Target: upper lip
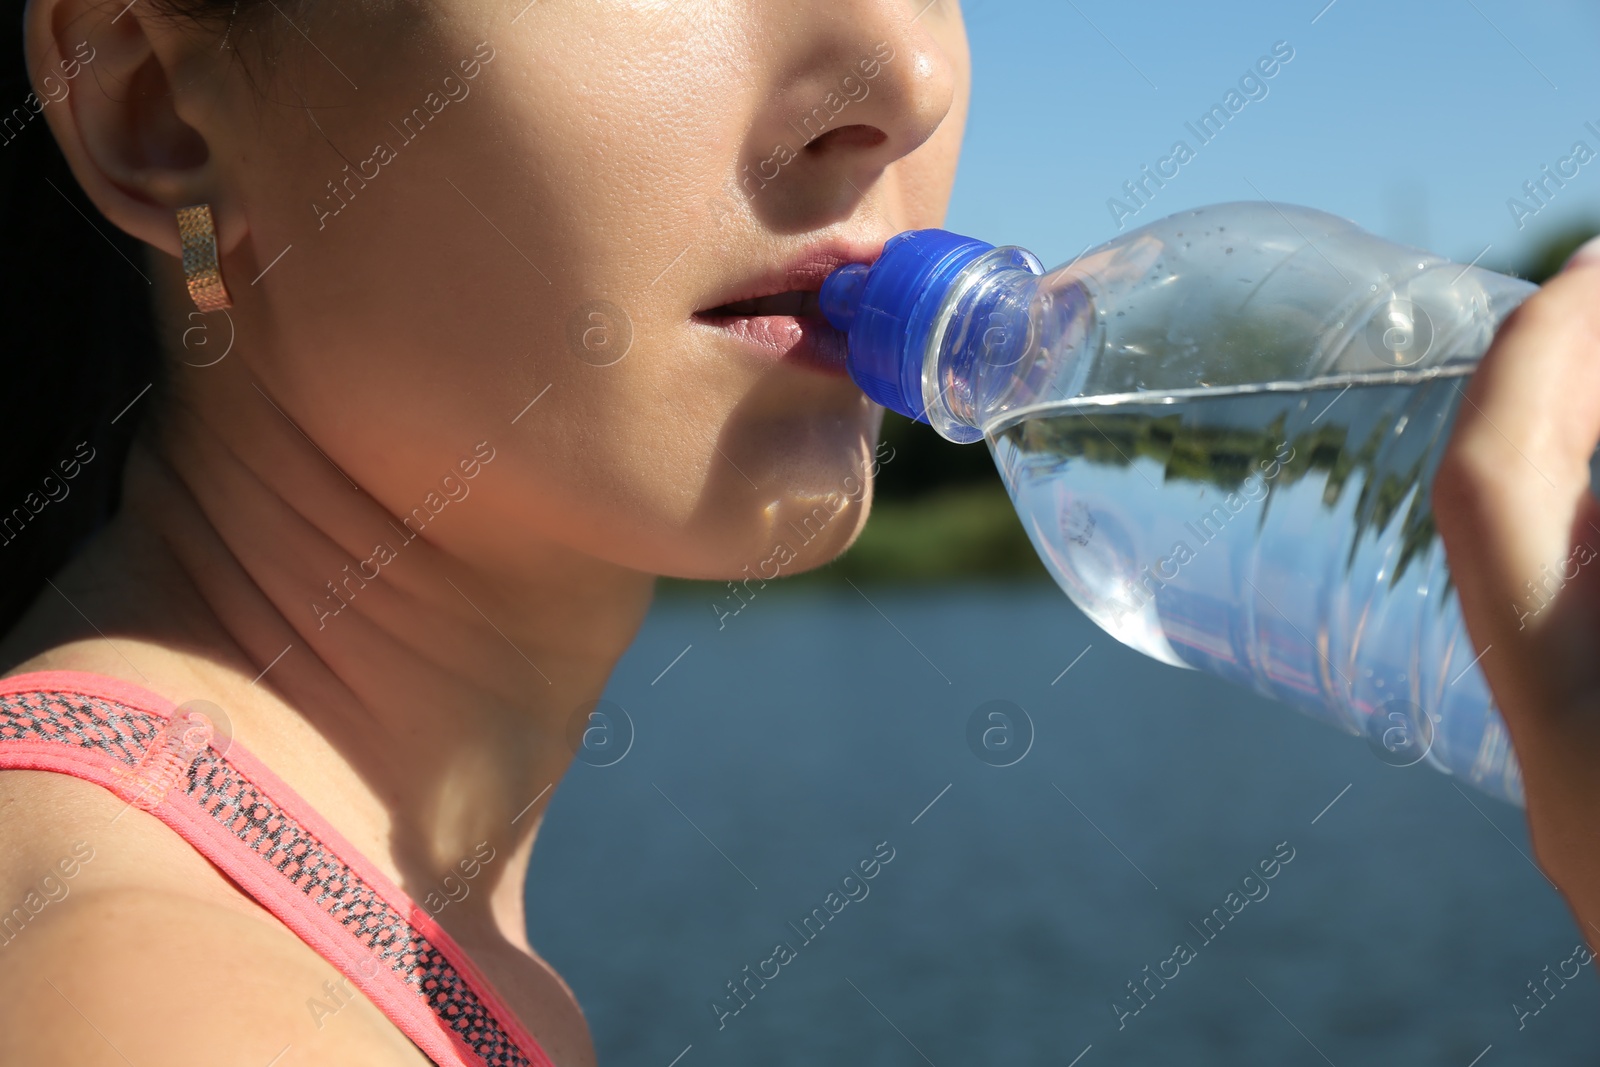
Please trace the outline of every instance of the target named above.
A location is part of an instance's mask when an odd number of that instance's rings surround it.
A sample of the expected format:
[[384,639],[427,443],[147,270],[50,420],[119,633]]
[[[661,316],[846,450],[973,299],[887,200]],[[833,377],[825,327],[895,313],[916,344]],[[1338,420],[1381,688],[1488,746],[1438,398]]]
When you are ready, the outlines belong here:
[[[881,239],[874,242],[831,240],[809,245],[787,263],[768,268],[729,287],[695,312],[697,316],[706,317],[730,305],[787,294],[812,294],[820,292],[825,279],[841,266],[854,263],[872,264],[881,252],[885,240]],[[772,310],[723,311],[722,314],[807,314],[816,308],[815,298],[798,297]]]

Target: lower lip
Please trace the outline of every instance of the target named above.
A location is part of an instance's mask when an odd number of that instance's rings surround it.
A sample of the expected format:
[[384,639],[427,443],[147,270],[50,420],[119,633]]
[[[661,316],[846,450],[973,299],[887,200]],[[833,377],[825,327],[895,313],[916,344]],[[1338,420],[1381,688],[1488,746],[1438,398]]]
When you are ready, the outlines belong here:
[[846,377],[846,335],[821,318],[773,315],[761,316],[712,316],[696,315],[695,321],[720,331],[746,346],[760,351],[781,362],[796,364],[830,375]]

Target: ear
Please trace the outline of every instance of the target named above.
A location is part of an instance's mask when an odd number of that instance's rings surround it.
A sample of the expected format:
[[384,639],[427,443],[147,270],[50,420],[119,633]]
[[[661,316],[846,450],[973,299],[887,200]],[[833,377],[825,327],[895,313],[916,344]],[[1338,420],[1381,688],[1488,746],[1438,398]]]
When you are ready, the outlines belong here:
[[175,215],[177,208],[209,202],[217,229],[219,253],[225,254],[238,246],[249,230],[239,201],[216,162],[220,157],[202,131],[217,128],[220,59],[209,33],[158,12],[152,0],[28,0],[24,15],[24,37],[29,73],[54,136],[81,187],[108,220],[131,235],[172,256],[182,256]]

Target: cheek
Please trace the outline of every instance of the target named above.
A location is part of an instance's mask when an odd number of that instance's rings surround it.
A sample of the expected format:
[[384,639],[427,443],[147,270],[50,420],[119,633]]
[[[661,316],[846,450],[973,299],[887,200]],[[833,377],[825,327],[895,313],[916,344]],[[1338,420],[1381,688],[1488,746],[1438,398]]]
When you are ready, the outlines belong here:
[[[575,395],[543,412],[543,420],[507,445],[464,506],[496,511],[473,531],[512,531],[517,542],[535,531],[590,555],[646,572],[693,578],[730,578],[771,558],[778,545],[787,543],[798,558],[782,570],[790,574],[826,562],[850,543],[864,520],[870,496],[862,490],[882,412],[858,393],[841,395],[835,381],[806,373],[817,383],[777,377],[748,393],[741,404],[724,411],[673,409],[652,389],[633,399],[638,415],[593,432],[613,400],[600,394]],[[519,546],[502,543],[472,546],[471,551],[502,554]]]
[[[397,448],[447,454],[505,427],[533,396],[578,398],[602,424],[642,418],[650,427],[659,389],[688,410],[697,398],[671,380],[673,353],[651,343],[689,311],[666,266],[683,274],[717,251],[701,245],[709,220],[682,210],[683,188],[714,186],[707,174],[682,175],[662,159],[703,159],[720,123],[713,102],[729,95],[713,75],[718,63],[681,61],[701,74],[694,93],[681,90],[671,63],[640,80],[631,69],[591,69],[592,27],[564,25],[557,14],[541,22],[537,45],[498,40],[495,58],[473,79],[471,95],[421,119],[407,120],[462,57],[473,56],[474,35],[424,44],[397,42],[391,63],[355,72],[363,90],[350,106],[327,109],[313,129],[302,111],[283,109],[273,132],[273,166],[246,164],[256,260],[239,273],[249,277],[286,249],[264,281],[271,321],[240,325],[244,337],[273,336],[275,365],[261,370],[280,392],[295,393],[319,430],[351,437],[344,458],[356,463],[359,441],[404,437]],[[747,383],[724,377],[709,396],[716,411]],[[633,338],[624,363],[601,369],[605,338],[617,349]],[[592,323],[596,305],[616,310],[607,322]],[[596,115],[603,117],[607,144],[595,144]]]

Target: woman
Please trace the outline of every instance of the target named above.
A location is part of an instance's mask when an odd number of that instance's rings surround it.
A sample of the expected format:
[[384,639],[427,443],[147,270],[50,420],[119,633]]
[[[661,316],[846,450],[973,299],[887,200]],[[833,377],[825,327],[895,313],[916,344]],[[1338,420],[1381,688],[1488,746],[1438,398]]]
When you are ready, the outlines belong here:
[[37,379],[28,426],[13,423],[0,560],[11,605],[0,716],[0,953],[0,1062],[191,1063],[593,1063],[580,1007],[524,937],[523,878],[540,818],[611,669],[642,622],[657,574],[731,579],[770,554],[776,530],[825,503],[838,514],[784,571],[816,567],[846,548],[865,519],[879,413],[840,371],[841,339],[815,315],[815,290],[837,263],[871,259],[890,234],[942,221],[969,99],[966,42],[955,0],[434,0],[332,5],[236,0],[29,0],[22,26],[30,80],[3,126],[8,274],[17,279],[11,376]]

